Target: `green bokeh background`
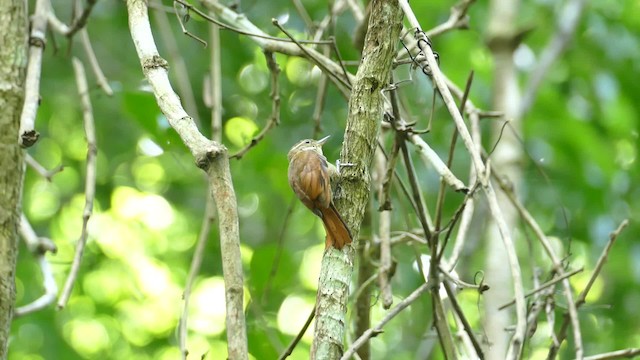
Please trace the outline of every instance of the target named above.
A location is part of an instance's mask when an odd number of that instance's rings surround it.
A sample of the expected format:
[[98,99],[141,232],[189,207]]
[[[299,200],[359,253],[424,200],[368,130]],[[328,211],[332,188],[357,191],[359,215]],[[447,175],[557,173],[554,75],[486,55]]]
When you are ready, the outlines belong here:
[[[116,94],[109,98],[97,86],[87,63],[97,136],[98,168],[96,199],[80,276],[67,307],[61,311],[50,308],[13,321],[9,359],[178,359],[177,334],[184,286],[204,210],[206,190],[205,178],[158,109],[152,94],[147,90],[127,26],[125,3],[99,0],[89,20],[88,30],[99,61]],[[571,280],[578,291],[583,288],[612,230],[626,217],[632,221],[609,255],[609,260],[580,313],[586,355],[640,345],[640,327],[637,315],[640,302],[640,243],[637,239],[640,202],[638,151],[640,72],[640,1],[591,1],[566,53],[550,68],[531,111],[523,118],[524,180],[519,189],[525,203],[560,248],[571,248],[570,268],[586,267],[584,272]],[[313,305],[324,237],[321,224],[300,205],[294,206],[285,231],[283,227],[293,196],[286,179],[286,154],[293,142],[313,134],[312,112],[320,73],[304,60],[276,55],[281,70],[281,124],[240,160],[230,161],[239,208],[250,354],[257,359],[275,359],[302,325]],[[42,139],[27,152],[48,169],[63,164],[66,168],[49,182],[28,169],[24,189],[24,211],[40,236],[52,237],[60,251],[48,257],[60,288],[68,272],[82,223],[86,147],[80,105],[70,60],[71,55],[86,59],[79,42],[50,36],[45,53],[37,126]],[[262,53],[248,37],[222,30],[223,143],[234,153],[266,124],[271,111],[269,74]],[[224,324],[224,294],[217,226],[212,227],[204,262],[192,296],[189,339],[190,358],[224,359],[226,355]],[[487,2],[477,2],[470,10],[471,29],[449,33],[433,39],[444,72],[462,86],[471,69],[476,73],[470,98],[481,108],[490,109],[493,63],[483,38],[488,14]],[[426,296],[387,325],[383,334],[372,340],[373,358],[415,359],[436,342],[431,329],[430,304]],[[522,3],[520,26],[533,29],[517,53],[522,86],[527,83],[532,56],[538,56],[554,31],[554,17],[561,5],[540,0]],[[201,96],[209,64],[209,50],[182,34],[173,14],[169,14],[173,33],[186,62],[199,109],[195,117],[203,134],[211,136],[210,115]],[[270,19],[288,17],[285,27],[302,38],[304,25],[289,1],[242,1],[242,12],[261,29],[278,36]],[[346,100],[330,85],[322,118],[323,134],[333,135],[324,152],[331,161],[338,157],[346,116]],[[42,295],[41,274],[30,253],[22,244],[17,273],[18,307]],[[431,107],[431,83],[417,73],[410,74],[413,80],[400,88],[420,128],[425,127]],[[412,248],[393,249],[399,266],[392,283],[396,303],[424,281],[415,269]],[[433,131],[423,136],[439,154],[446,154],[453,126],[440,100],[436,102]],[[411,4],[425,28],[446,21],[452,1],[416,1]],[[347,12],[337,19],[334,32],[343,60],[358,60],[359,54],[352,48],[353,18]],[[469,282],[483,266],[482,242],[471,243],[459,266],[461,277]],[[550,343],[548,325],[542,318],[525,356],[534,359],[544,355]],[[434,208],[438,179],[432,170],[416,162],[428,205]],[[481,332],[478,294],[463,291],[460,302],[477,332]],[[393,231],[419,225],[403,214],[410,206],[395,192]],[[527,289],[532,288],[526,231],[516,231]],[[321,20],[328,11],[325,1],[313,0],[303,2],[312,19]],[[452,170],[466,181],[469,163],[460,144]],[[208,24],[194,15],[187,24],[191,32],[206,39]],[[291,358],[307,359],[311,336],[307,334]],[[281,232],[284,248],[275,277],[270,278]],[[451,215],[463,197],[450,193],[444,212]],[[58,17],[68,18],[70,3],[54,2]],[[376,297],[372,311],[374,322],[385,314]],[[396,71],[397,81],[410,77],[406,67]],[[163,39],[155,32],[161,55],[167,57]],[[571,358],[571,344],[565,344],[561,358]],[[484,120],[483,129],[488,136],[491,120]],[[484,147],[493,147],[487,135]]]

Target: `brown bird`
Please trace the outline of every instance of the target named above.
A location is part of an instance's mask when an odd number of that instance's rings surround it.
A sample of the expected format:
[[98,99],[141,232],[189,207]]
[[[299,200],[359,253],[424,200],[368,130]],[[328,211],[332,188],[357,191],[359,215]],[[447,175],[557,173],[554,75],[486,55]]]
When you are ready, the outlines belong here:
[[326,234],[326,249],[333,245],[337,250],[352,242],[352,237],[346,225],[332,202],[331,175],[338,172],[334,166],[328,163],[322,151],[322,146],[330,136],[318,140],[307,139],[299,142],[291,148],[288,154],[289,165],[288,172],[289,183],[296,195],[306,207],[322,219]]

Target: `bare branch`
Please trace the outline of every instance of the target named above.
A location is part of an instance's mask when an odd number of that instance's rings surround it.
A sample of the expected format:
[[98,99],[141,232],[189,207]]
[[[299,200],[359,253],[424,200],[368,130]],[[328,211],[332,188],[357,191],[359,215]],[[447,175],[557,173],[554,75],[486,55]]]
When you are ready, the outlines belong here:
[[361,346],[372,337],[376,336],[383,332],[382,327],[412,303],[418,299],[422,294],[428,290],[430,285],[428,283],[424,283],[406,298],[400,302],[391,310],[390,310],[380,322],[360,336],[344,353],[341,358],[341,360],[347,360],[351,358],[357,350]]
[[39,134],[35,129],[35,121],[40,101],[40,86],[42,58],[46,42],[47,11],[49,6],[48,0],[36,0],[35,12],[32,17],[31,30],[29,41],[29,59],[25,84],[25,97],[21,116],[18,142],[23,147],[30,147],[38,140]]
[[[580,268],[575,270],[565,273],[561,276],[559,276],[545,283],[526,293],[524,298],[529,297],[542,291],[566,279],[583,271],[585,268]],[[504,304],[497,309],[502,310],[514,304],[515,300],[511,301],[511,302]]]
[[430,163],[441,177],[442,180],[457,191],[464,192],[468,192],[468,187],[456,177],[438,155],[421,137],[416,134],[410,134],[409,139],[416,147],[419,154],[425,163]]
[[446,83],[446,79],[440,70],[438,63],[431,47],[430,42],[424,33],[420,31],[421,27],[411,8],[406,0],[398,0],[411,26],[416,29],[416,37],[420,51],[425,57],[432,74],[433,80],[438,90],[442,96],[443,101],[452,117],[465,146],[469,152],[473,163],[479,176],[478,177],[483,185],[486,184],[485,166],[482,161],[481,155],[477,150],[461,115]]
[[215,205],[209,190],[208,190],[206,205],[201,227],[187,278],[183,295],[184,303],[179,325],[179,341],[181,354],[183,360],[187,359],[188,352],[187,345],[187,339],[188,327],[187,328],[189,304],[192,287],[199,272],[203,259],[206,244],[211,231],[211,226],[215,218]]
[[625,358],[633,358],[640,355],[640,348],[630,348],[628,349],[620,350],[596,355],[588,356],[583,359],[585,360],[609,360]]
[[42,274],[44,293],[37,299],[28,304],[15,309],[14,317],[20,317],[43,309],[54,303],[57,296],[58,288],[50,265],[46,258],[46,252],[57,253],[57,248],[53,242],[47,238],[38,237],[25,215],[21,215],[19,230],[20,236],[23,238],[29,249],[35,257]]
[[[546,236],[537,222],[516,196],[511,185],[501,176],[494,172],[493,177],[498,183],[500,187],[509,199],[527,225],[531,228],[541,244],[543,248],[551,260],[554,268],[554,272],[561,277],[564,277],[564,271],[560,257],[555,252]],[[575,341],[575,345],[577,357],[581,357],[582,351],[581,331],[580,326],[576,303],[574,301],[571,286],[567,278],[564,278],[562,282],[564,292],[567,302],[569,319],[571,320]]]
[[83,9],[79,16],[76,17],[67,31],[65,35],[70,38],[73,37],[74,34],[82,29],[84,29],[88,18],[90,15],[97,0],[87,0],[87,7]]
[[50,170],[45,169],[42,165],[35,160],[30,154],[26,154],[25,160],[28,165],[41,176],[45,178],[47,181],[51,182],[53,177],[58,173],[64,170],[64,165],[59,165],[54,168]]
[[[181,53],[172,27],[167,12],[160,10],[154,10],[153,15],[154,22],[160,34],[163,43],[167,50],[169,60],[172,65],[172,69],[174,73],[173,79],[175,79],[180,96],[183,101],[187,113],[195,115],[198,114],[196,100],[185,61],[185,56]],[[177,14],[179,22],[181,19]],[[218,47],[217,51],[221,50]]]
[[[609,240],[600,257],[597,263],[593,273],[586,287],[581,292],[573,305],[578,308],[583,305],[593,283],[599,274],[615,241],[620,234],[628,225],[628,220],[624,219],[615,231],[611,233],[609,237]],[[572,318],[570,314],[565,313],[560,329],[557,333],[554,341],[549,350],[547,357],[547,359],[554,359],[559,351],[560,346],[565,339],[569,322]]]
[[113,96],[113,91],[106,78],[99,63],[94,51],[86,28],[83,28],[80,32],[81,43],[84,49],[91,68],[96,78],[96,80],[101,89],[109,96]]
[[85,206],[83,212],[83,220],[81,234],[76,246],[76,250],[72,266],[57,304],[59,309],[63,308],[67,303],[79,272],[84,249],[88,238],[88,222],[92,214],[95,195],[95,190],[97,166],[96,164],[97,150],[93,112],[89,95],[85,71],[82,62],[74,57],[72,61],[76,78],[77,86],[82,106],[85,134],[87,141],[87,153],[85,187]]
[[285,350],[279,357],[278,360],[283,360],[289,357],[292,353],[295,348],[306,332],[308,328],[313,320],[315,316],[316,308],[314,307],[310,313],[305,323],[296,336],[291,342]]
[[144,74],[152,88],[158,104],[171,126],[179,135],[195,159],[196,165],[207,172],[210,188],[215,201],[219,218],[222,265],[225,288],[227,338],[228,356],[234,359],[243,360],[248,358],[246,326],[245,322],[243,301],[244,295],[242,264],[240,250],[239,228],[236,197],[231,178],[227,150],[224,146],[205,137],[199,132],[192,117],[187,114],[182,106],[169,81],[167,70],[168,64],[158,53],[149,23],[147,4],[145,0],[127,0],[130,31]]

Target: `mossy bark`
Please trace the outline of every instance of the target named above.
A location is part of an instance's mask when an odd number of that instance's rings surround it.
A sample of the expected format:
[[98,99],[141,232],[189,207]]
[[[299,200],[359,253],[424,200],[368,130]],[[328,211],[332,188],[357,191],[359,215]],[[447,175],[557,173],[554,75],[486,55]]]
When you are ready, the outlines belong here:
[[10,327],[13,316],[15,297],[15,274],[18,245],[17,229],[20,219],[20,207],[24,167],[23,152],[18,143],[19,120],[24,98],[24,88],[25,70],[27,62],[28,35],[26,2],[22,0],[0,0],[0,60],[0,223],[0,359],[6,359]]
[[[395,52],[401,27],[402,12],[396,0],[373,0],[371,4],[371,13],[360,66],[357,72],[350,98],[345,138],[340,160],[354,165],[343,169],[340,182],[334,196],[335,205],[351,230],[354,240],[358,238],[359,229],[365,213],[370,192],[370,169],[383,114],[383,90],[388,84],[392,62]],[[345,331],[348,290],[352,274],[355,254],[353,247],[347,246],[341,251],[331,248],[325,252],[322,263],[318,289],[315,333],[311,357],[315,359],[339,359],[344,351],[343,342]]]

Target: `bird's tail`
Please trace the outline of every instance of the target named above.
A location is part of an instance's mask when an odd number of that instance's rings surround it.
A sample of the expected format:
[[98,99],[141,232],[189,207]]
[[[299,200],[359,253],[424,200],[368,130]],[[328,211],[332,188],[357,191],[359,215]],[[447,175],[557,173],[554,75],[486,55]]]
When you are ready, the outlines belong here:
[[321,209],[322,215],[322,219],[326,232],[326,249],[333,245],[338,250],[342,249],[346,244],[350,244],[352,241],[351,235],[345,223],[332,202],[328,208]]

